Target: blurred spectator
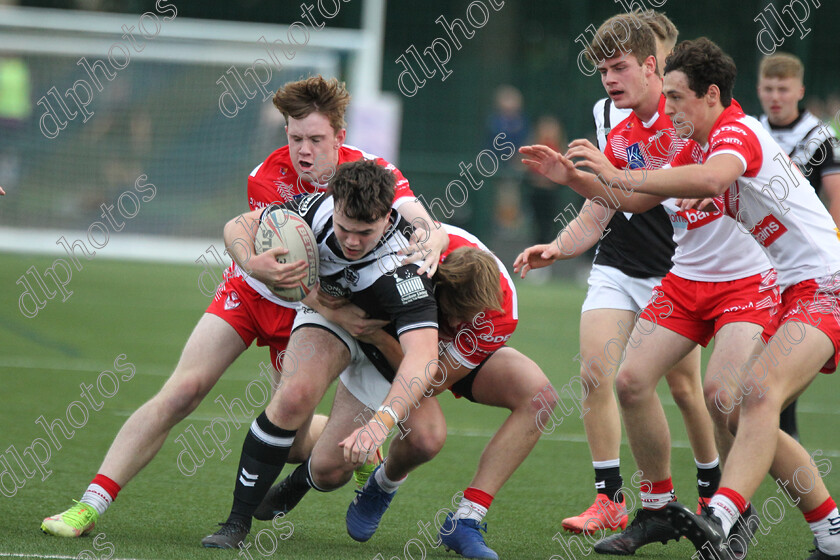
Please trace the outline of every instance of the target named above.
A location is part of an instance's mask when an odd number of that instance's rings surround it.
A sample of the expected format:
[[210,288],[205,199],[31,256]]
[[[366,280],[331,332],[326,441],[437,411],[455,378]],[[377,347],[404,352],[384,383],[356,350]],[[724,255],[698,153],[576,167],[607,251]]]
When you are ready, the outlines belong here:
[[[532,243],[542,243],[555,237],[557,228],[553,218],[561,211],[560,204],[560,186],[538,173],[530,170],[526,173],[524,183],[525,191],[531,210],[533,219],[532,236]],[[564,152],[567,145],[567,140],[563,125],[554,116],[544,115],[538,118],[532,143],[545,145],[559,152]]]
[[[498,232],[490,230],[493,224],[507,233],[517,229],[521,221],[520,184],[524,171],[519,158],[515,156],[503,161],[498,157],[499,166],[494,176],[485,180],[485,184],[480,191],[473,193],[473,201],[470,205],[471,213],[468,229],[480,238],[492,243]],[[505,143],[512,143],[517,149],[527,142],[529,135],[528,123],[523,111],[522,93],[512,85],[502,85],[496,89],[494,103],[494,110],[487,120],[486,149],[498,155],[506,152],[498,146]]]

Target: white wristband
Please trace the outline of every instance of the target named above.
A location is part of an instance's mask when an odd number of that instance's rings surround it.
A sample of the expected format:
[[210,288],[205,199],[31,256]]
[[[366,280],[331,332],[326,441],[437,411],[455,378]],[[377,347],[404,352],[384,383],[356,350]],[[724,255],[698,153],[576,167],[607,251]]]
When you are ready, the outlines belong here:
[[395,424],[399,423],[399,417],[391,407],[387,405],[382,405],[378,410],[378,412],[385,412],[390,415],[393,419]]

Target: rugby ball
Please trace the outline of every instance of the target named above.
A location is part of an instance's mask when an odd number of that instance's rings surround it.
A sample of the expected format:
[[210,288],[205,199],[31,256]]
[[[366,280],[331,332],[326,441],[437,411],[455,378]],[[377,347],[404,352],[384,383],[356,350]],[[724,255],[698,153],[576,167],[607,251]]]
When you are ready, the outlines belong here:
[[297,286],[290,288],[276,288],[268,286],[271,291],[279,298],[285,301],[294,302],[302,300],[315,286],[318,278],[319,266],[319,257],[316,239],[315,235],[306,221],[293,211],[284,208],[280,208],[272,211],[264,216],[256,233],[255,246],[256,252],[259,254],[277,247],[287,248],[288,253],[277,257],[277,263],[293,263],[303,259],[307,264],[307,273]]

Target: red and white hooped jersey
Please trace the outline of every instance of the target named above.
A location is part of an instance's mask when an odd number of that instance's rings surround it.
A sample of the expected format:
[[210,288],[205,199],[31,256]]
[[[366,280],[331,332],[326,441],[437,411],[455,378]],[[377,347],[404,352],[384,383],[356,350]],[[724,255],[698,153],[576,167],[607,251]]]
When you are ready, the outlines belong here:
[[750,234],[764,250],[778,273],[779,284],[783,288],[810,279],[831,276],[840,269],[840,240],[833,221],[807,180],[783,150],[757,120],[744,114],[739,104],[733,100],[716,121],[711,131],[706,152],[706,160],[722,154],[729,154],[739,158],[743,167],[742,175],[724,192],[723,206],[726,213],[735,219],[741,232]]
[[[326,191],[327,184],[311,183],[300,179],[291,162],[289,145],[275,151],[250,173],[247,188],[249,209],[254,210],[265,207],[273,203],[283,203],[308,194]],[[395,197],[392,207],[397,211],[403,203],[416,199],[408,181],[395,166],[381,157],[367,153],[352,146],[343,145],[339,148],[338,165],[362,159],[371,160],[393,172],[396,178]],[[228,270],[232,275],[244,277],[246,283],[263,297],[281,306],[295,308],[299,307],[300,303],[283,301],[273,294],[266,285],[247,275],[234,262]]]
[[[478,366],[482,361],[504,345],[513,333],[518,322],[517,296],[513,282],[503,263],[493,254],[499,268],[502,294],[502,311],[489,311],[480,313],[470,322],[461,323],[454,328],[455,337],[447,337],[442,330],[440,334],[441,344],[447,355],[459,363],[472,369]],[[491,252],[478,238],[464,230],[448,224],[442,224],[449,235],[449,247],[441,256],[440,262],[444,261],[451,252],[460,247],[472,247]]]
[[[725,215],[720,211],[680,210],[672,197],[662,202],[674,229],[673,237],[677,247],[673,256],[671,272],[684,279],[707,282],[724,282],[748,277],[767,270],[772,267],[761,250],[753,241],[739,233],[736,225],[730,220],[720,219]],[[702,162],[702,150],[696,142],[678,135],[669,117],[664,112],[665,96],[661,96],[658,111],[645,123],[634,113],[611,130],[605,154],[618,169],[658,169]]]

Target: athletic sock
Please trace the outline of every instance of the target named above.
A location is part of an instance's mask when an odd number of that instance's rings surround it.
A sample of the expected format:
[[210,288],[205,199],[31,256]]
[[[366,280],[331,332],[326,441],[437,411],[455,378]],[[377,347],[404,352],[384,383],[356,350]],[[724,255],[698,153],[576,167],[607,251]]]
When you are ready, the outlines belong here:
[[121,488],[117,483],[105,475],[97,474],[92,481],[80,500],[80,502],[91,506],[102,516],[116,498]]
[[721,487],[716,493],[710,501],[709,506],[713,509],[713,514],[721,520],[723,534],[727,536],[741,514],[746,510],[747,504],[746,500],[737,492],[729,488]]
[[818,549],[824,553],[830,556],[840,555],[840,534],[832,534],[832,529],[836,532],[836,527],[840,525],[840,514],[836,505],[833,499],[830,496],[825,502],[818,507],[804,514],[806,521],[808,522],[817,542]]
[[298,491],[304,491],[304,492],[310,488],[320,492],[329,492],[330,490],[323,489],[317,486],[311,474],[310,458],[295,469],[289,477],[290,484],[293,490]]
[[623,502],[623,495],[621,491],[623,484],[623,480],[620,474],[620,459],[615,459],[606,461],[593,461],[593,465],[595,473],[595,487],[597,493],[605,494],[608,498],[614,502],[619,503]]
[[659,510],[665,507],[669,503],[675,500],[675,493],[671,477],[664,480],[651,483],[646,481],[642,483],[640,492],[643,509],[650,510]]
[[386,461],[382,466],[375,471],[373,475],[377,483],[383,491],[390,494],[394,493],[407,478],[406,476],[399,480],[394,481],[387,477],[385,470],[385,465]]
[[459,507],[454,516],[454,519],[474,519],[477,523],[481,522],[488,511],[494,497],[491,495],[479,489],[472,487],[468,487],[464,492],[464,494],[459,503]]
[[714,495],[718,488],[721,478],[721,472],[719,464],[719,457],[709,463],[701,463],[695,457],[695,462],[697,469],[697,485],[699,497],[709,499]]
[[237,521],[250,528],[252,515],[283,468],[287,460],[290,448],[294,441],[296,430],[285,430],[272,424],[264,412],[254,420],[244,441],[235,484],[233,505],[227,522]]

